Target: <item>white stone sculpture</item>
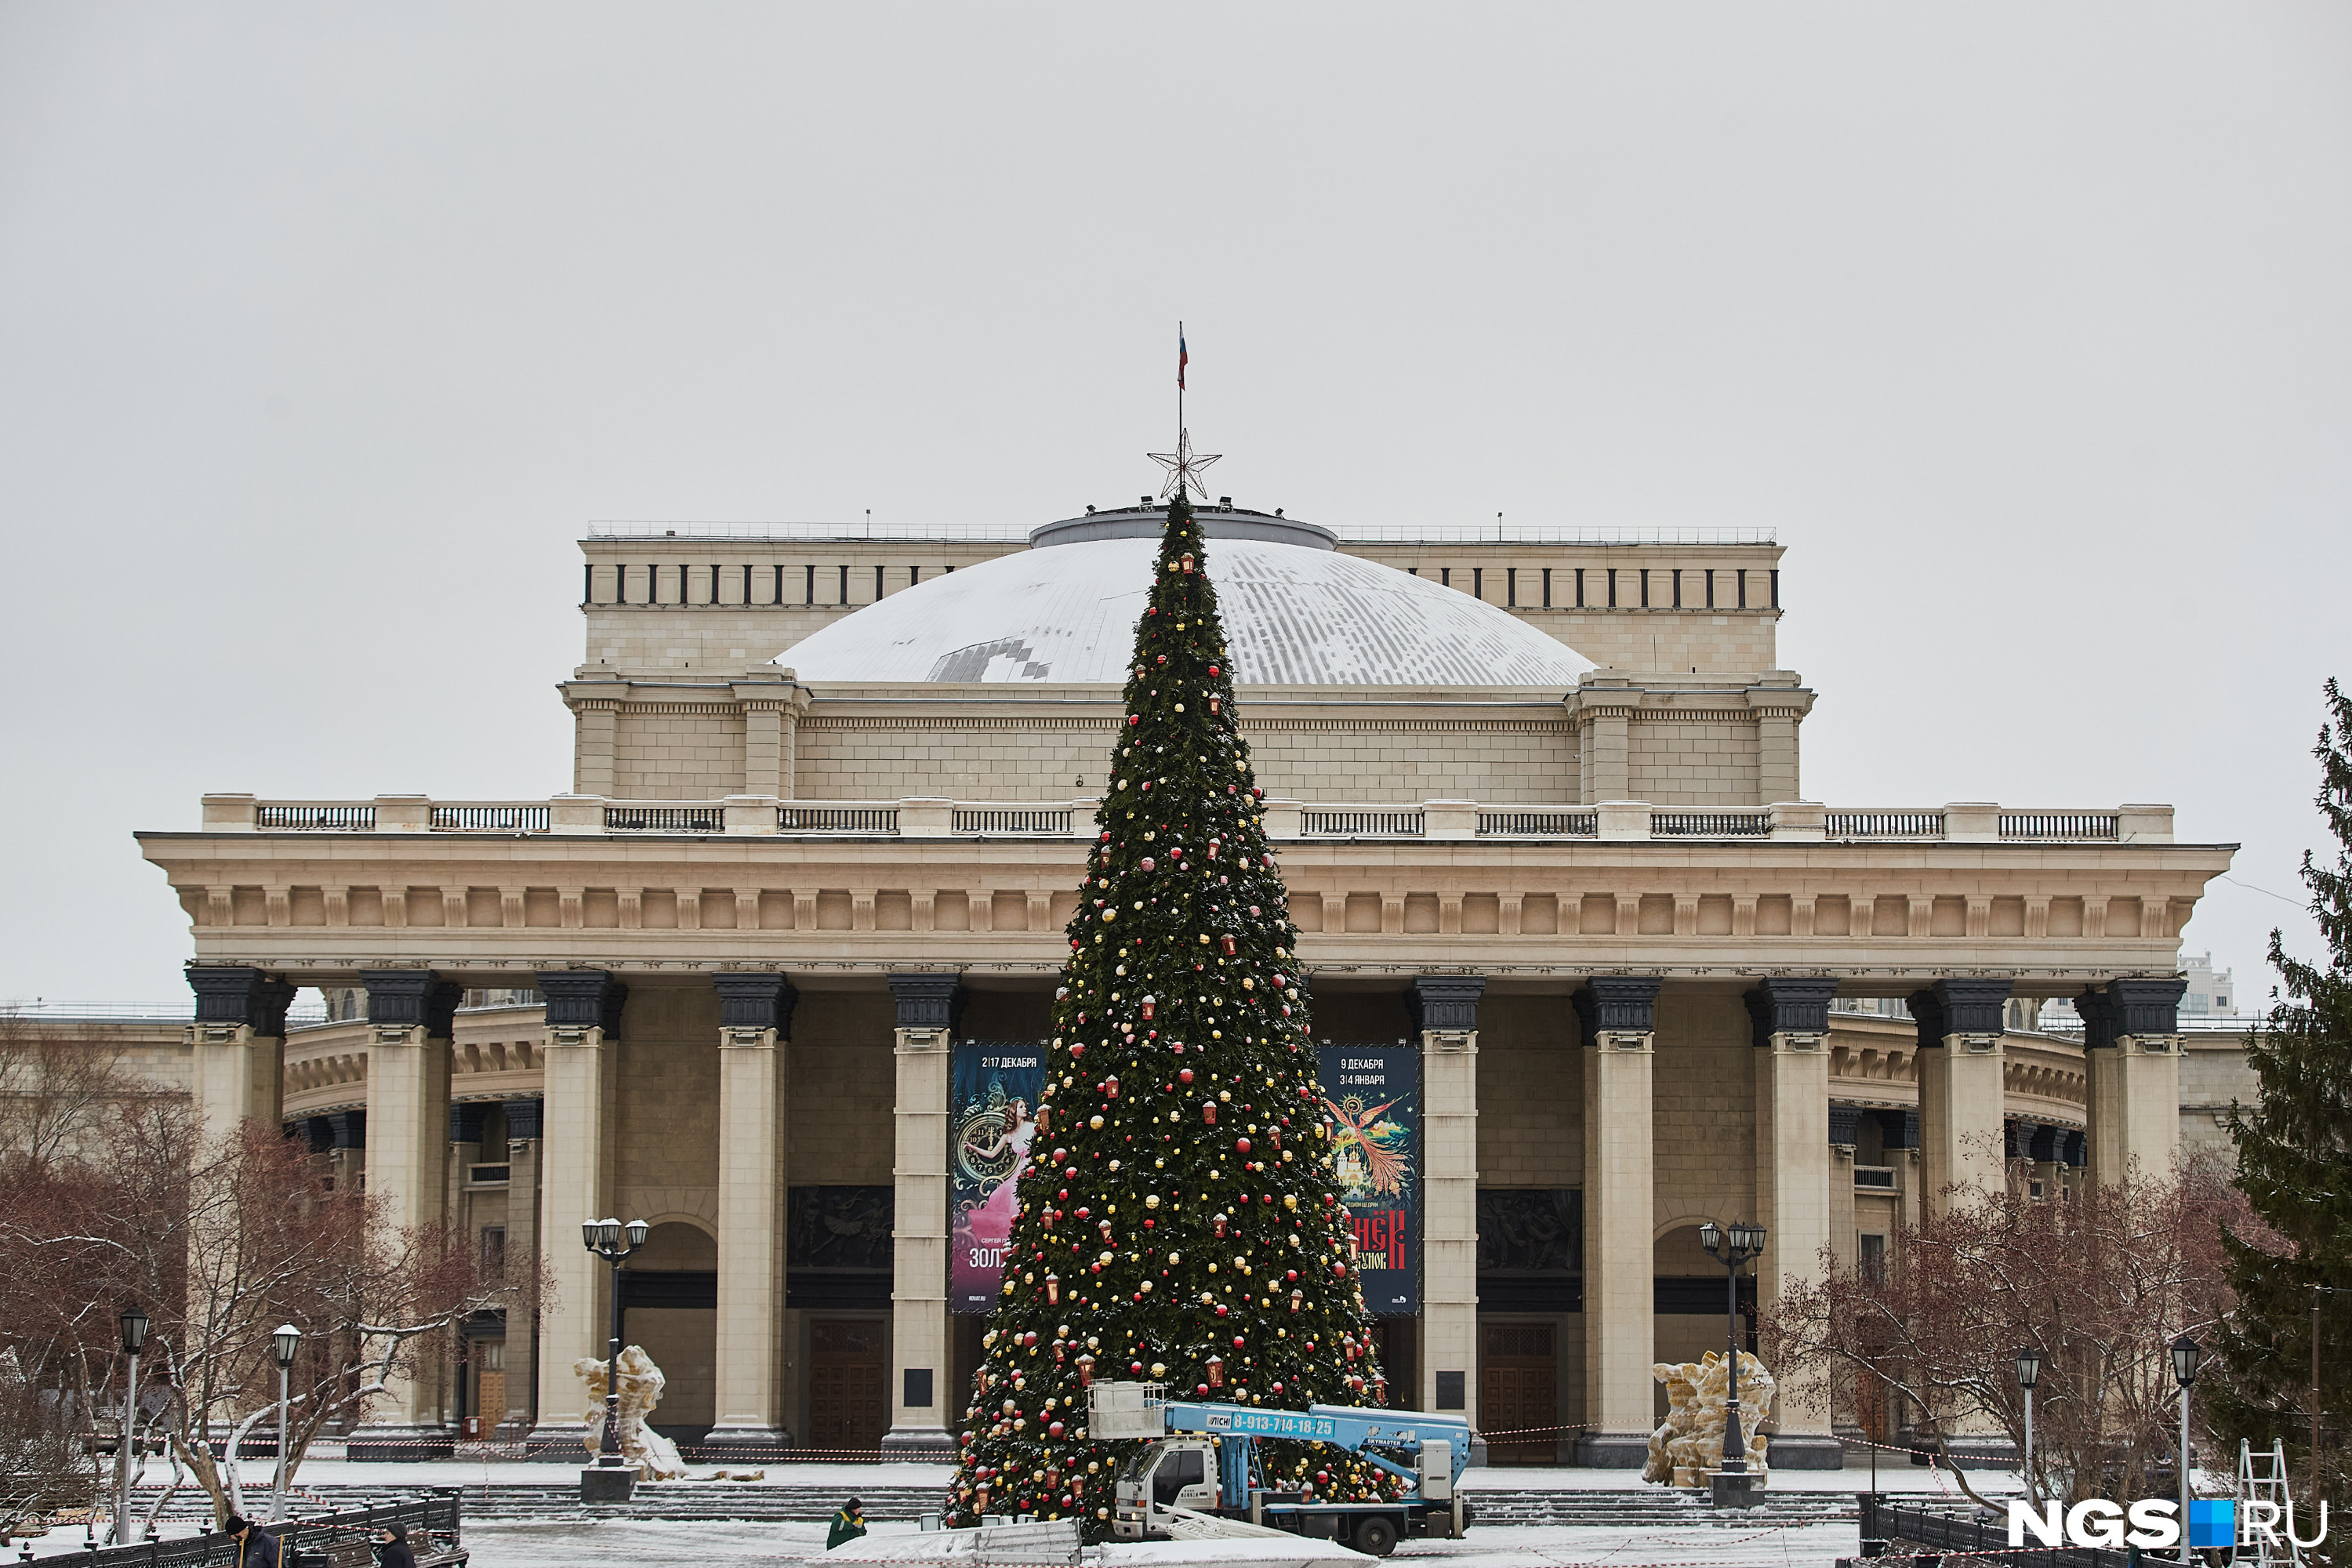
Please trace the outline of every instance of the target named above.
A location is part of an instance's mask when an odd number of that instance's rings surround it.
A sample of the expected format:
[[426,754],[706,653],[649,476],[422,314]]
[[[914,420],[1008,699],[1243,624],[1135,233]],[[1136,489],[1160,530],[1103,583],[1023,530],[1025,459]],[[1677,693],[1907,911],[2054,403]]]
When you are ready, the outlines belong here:
[[[659,1402],[667,1380],[644,1349],[631,1344],[619,1356],[619,1441],[624,1458],[644,1481],[685,1479],[688,1470],[674,1443],[646,1424]],[[585,1416],[588,1428],[586,1445],[592,1455],[601,1448],[608,1391],[605,1360],[583,1358],[574,1362],[574,1372],[586,1382],[590,1405]]]
[[[1654,1377],[1667,1386],[1669,1415],[1651,1436],[1643,1479],[1650,1483],[1704,1488],[1708,1472],[1721,1468],[1730,1365],[1723,1352],[1709,1352],[1697,1363],[1653,1364]],[[1738,1366],[1746,1468],[1760,1478],[1768,1476],[1766,1453],[1769,1439],[1754,1430],[1762,1414],[1771,1407],[1776,1382],[1754,1355],[1741,1351]]]

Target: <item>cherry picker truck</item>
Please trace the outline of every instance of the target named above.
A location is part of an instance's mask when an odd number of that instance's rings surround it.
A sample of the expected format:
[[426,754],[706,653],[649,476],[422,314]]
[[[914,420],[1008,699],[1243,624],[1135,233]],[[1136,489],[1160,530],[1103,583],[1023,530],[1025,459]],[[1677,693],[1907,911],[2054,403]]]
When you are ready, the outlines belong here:
[[[1165,1384],[1097,1381],[1089,1387],[1088,1436],[1096,1439],[1146,1439],[1117,1470],[1112,1535],[1118,1540],[1168,1539],[1178,1510],[1237,1519],[1305,1536],[1330,1539],[1372,1556],[1386,1556],[1404,1535],[1461,1539],[1471,1519],[1457,1482],[1470,1458],[1471,1432],[1461,1417],[1412,1412],[1318,1405],[1302,1411],[1167,1398]],[[1262,1438],[1327,1443],[1402,1479],[1408,1489],[1393,1501],[1324,1502],[1267,1486],[1257,1447]]]

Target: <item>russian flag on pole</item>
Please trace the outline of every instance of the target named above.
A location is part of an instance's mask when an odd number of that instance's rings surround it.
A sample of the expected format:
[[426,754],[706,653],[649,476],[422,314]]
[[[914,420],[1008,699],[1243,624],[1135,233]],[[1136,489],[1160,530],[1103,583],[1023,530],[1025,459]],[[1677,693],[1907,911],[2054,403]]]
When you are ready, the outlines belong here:
[[1185,370],[1188,363],[1188,356],[1183,335],[1180,332],[1180,347],[1178,384],[1180,391],[1185,389]]

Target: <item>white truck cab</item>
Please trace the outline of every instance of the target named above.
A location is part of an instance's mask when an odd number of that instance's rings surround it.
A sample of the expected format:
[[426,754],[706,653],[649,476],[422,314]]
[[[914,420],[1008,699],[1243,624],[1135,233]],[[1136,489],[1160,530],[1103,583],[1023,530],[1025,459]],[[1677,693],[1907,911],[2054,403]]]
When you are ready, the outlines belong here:
[[1218,1504],[1217,1457],[1211,1440],[1171,1436],[1135,1451],[1122,1462],[1117,1479],[1113,1528],[1115,1540],[1167,1539],[1168,1510],[1178,1508],[1204,1512],[1214,1510]]

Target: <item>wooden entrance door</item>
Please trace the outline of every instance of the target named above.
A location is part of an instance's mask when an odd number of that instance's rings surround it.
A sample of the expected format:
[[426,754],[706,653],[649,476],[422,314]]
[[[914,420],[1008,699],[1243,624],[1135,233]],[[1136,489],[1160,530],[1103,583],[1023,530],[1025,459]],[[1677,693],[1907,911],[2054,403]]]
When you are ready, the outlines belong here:
[[1557,1362],[1554,1327],[1545,1323],[1492,1323],[1482,1325],[1479,1427],[1490,1434],[1526,1434],[1520,1436],[1488,1436],[1489,1462],[1495,1465],[1548,1465],[1555,1462],[1558,1434],[1549,1429],[1557,1426]]
[[807,1446],[824,1451],[873,1451],[887,1430],[889,1414],[887,1391],[886,1325],[877,1320],[817,1319],[811,1321],[810,1430]]

